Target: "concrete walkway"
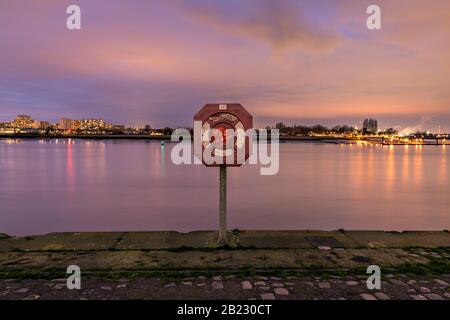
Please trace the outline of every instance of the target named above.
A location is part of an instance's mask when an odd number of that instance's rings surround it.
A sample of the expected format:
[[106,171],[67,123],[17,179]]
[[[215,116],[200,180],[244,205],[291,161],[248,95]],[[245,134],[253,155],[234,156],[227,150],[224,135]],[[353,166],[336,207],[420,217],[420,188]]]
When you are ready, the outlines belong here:
[[230,233],[230,247],[217,247],[217,232],[195,232],[184,234],[175,232],[79,233],[60,233],[21,238],[7,237],[0,238],[0,274],[58,270],[63,271],[69,265],[74,264],[90,271],[170,271],[247,270],[258,271],[265,270],[306,271],[362,269],[371,264],[375,264],[385,268],[416,267],[425,267],[445,269],[450,263],[450,234],[446,232],[413,232],[401,233],[350,231],[235,231]]
[[[450,247],[450,235],[449,231],[433,232],[422,232],[418,231],[404,232],[359,231],[246,231],[235,230],[229,233],[229,243],[231,247],[263,248],[280,248],[303,249],[320,247],[343,248],[397,248],[420,247],[427,248]],[[167,232],[115,232],[55,233],[37,236],[19,237],[9,237],[4,234],[0,234],[0,252],[16,250],[29,251],[88,250],[159,250],[185,247],[194,248],[217,248],[217,232],[211,231],[199,231],[189,233]]]

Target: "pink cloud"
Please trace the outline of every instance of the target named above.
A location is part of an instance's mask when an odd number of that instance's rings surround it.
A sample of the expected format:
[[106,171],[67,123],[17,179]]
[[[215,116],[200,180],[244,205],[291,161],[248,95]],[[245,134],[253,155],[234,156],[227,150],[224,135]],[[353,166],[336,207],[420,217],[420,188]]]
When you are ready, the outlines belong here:
[[250,41],[261,41],[268,44],[275,49],[298,48],[314,51],[331,51],[339,44],[340,40],[339,34],[335,31],[326,29],[312,19],[308,19],[302,12],[298,1],[288,0],[273,1],[269,0],[261,0],[257,1],[243,1],[239,10],[224,10],[220,2],[210,1],[196,1],[190,2],[178,1],[174,2],[182,13],[194,21],[224,34]]

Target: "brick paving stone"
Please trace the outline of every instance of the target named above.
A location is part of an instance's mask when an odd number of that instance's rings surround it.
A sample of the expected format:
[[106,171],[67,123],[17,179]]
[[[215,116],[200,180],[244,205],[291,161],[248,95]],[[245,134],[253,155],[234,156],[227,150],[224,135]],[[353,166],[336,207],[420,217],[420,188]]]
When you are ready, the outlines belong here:
[[171,283],[168,283],[163,286],[165,288],[169,288],[174,287],[177,285],[173,282],[169,282]]
[[223,279],[223,277],[221,276],[215,276],[211,278],[215,281],[222,281]]
[[277,288],[283,288],[284,286],[284,284],[282,283],[274,283],[273,282],[272,287]]
[[377,292],[375,293],[374,294],[374,295],[377,299],[382,300],[390,300],[390,297],[384,293],[382,292]]
[[267,286],[261,286],[257,288],[264,291],[267,291],[271,289],[271,287]]
[[331,279],[330,282],[333,284],[341,285],[345,282],[344,281],[335,279]]
[[276,300],[275,295],[272,293],[263,293],[265,294],[260,294],[261,299],[264,300]]
[[326,282],[321,282],[323,283],[319,283],[319,288],[323,289],[327,289],[332,287],[331,286],[330,283]]
[[22,288],[15,291],[17,293],[26,293],[30,290],[27,288]]
[[390,279],[390,282],[395,285],[400,286],[405,286],[407,285],[403,282],[397,279]]
[[270,280],[279,281],[283,280],[281,279],[283,278],[272,276],[271,275]]
[[427,298],[425,296],[421,295],[410,295],[410,297],[414,300],[427,300]]
[[285,296],[289,295],[289,291],[287,289],[283,288],[276,288],[275,287],[274,292],[276,295]]
[[253,284],[256,286],[266,286],[266,282],[264,281],[258,281]]
[[356,281],[346,281],[346,283],[345,281],[346,285],[351,286],[357,286],[359,283]]
[[243,290],[252,290],[253,288],[253,287],[250,281],[242,281],[241,284]]
[[361,294],[360,297],[364,300],[377,300],[377,299],[374,295],[370,294]]
[[418,282],[414,280],[413,280],[409,280],[407,283],[407,285],[414,285]]
[[220,290],[224,288],[224,285],[222,281],[213,281],[212,284],[212,289],[215,290]]
[[429,288],[425,287],[420,287],[420,291],[423,293],[431,293],[431,290]]
[[203,287],[207,284],[205,283],[199,283],[195,285],[198,287]]
[[55,285],[54,285],[52,289],[56,290],[60,290],[67,287],[66,284],[59,283]]
[[444,300],[440,295],[433,293],[426,293],[428,294],[424,294],[428,299],[433,300]]
[[446,287],[450,286],[449,285],[448,283],[444,281],[439,279],[435,279],[434,281],[441,286]]

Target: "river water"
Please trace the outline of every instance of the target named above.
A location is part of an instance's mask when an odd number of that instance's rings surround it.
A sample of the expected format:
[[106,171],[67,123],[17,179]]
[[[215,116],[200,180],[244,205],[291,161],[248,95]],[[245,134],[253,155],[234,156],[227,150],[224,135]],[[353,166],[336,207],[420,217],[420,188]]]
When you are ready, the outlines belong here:
[[[68,231],[121,231],[166,230],[187,231],[216,229],[218,224],[218,169],[194,165],[174,166],[169,158],[173,144],[162,145],[158,142],[121,140],[12,140],[0,140],[0,231],[12,235],[26,235]],[[280,170],[276,176],[261,176],[257,164],[228,169],[228,216],[229,228],[250,229],[278,229],[282,230],[309,229],[332,230],[336,229],[379,230],[450,230],[450,148],[443,146],[396,146],[388,147],[360,144],[326,144],[289,142],[280,144]]]

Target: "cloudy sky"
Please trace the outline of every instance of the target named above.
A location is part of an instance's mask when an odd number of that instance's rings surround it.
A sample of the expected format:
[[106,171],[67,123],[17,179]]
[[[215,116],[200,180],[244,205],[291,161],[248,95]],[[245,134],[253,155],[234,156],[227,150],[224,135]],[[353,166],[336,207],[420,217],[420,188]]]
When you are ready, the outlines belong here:
[[[0,121],[11,120],[18,113],[29,114],[38,119],[55,121],[60,117],[100,117],[112,122],[137,125],[148,123],[154,127],[191,125],[193,114],[206,102],[241,102],[255,117],[256,125],[261,126],[283,119],[286,123],[317,124],[345,124],[358,125],[366,117],[376,117],[382,126],[420,127],[450,131],[450,1],[445,0],[263,0],[41,0],[0,0]],[[378,4],[382,10],[382,31],[369,31],[366,26],[366,9],[369,4]],[[82,12],[82,31],[66,30],[66,7],[71,4],[80,5]]]

